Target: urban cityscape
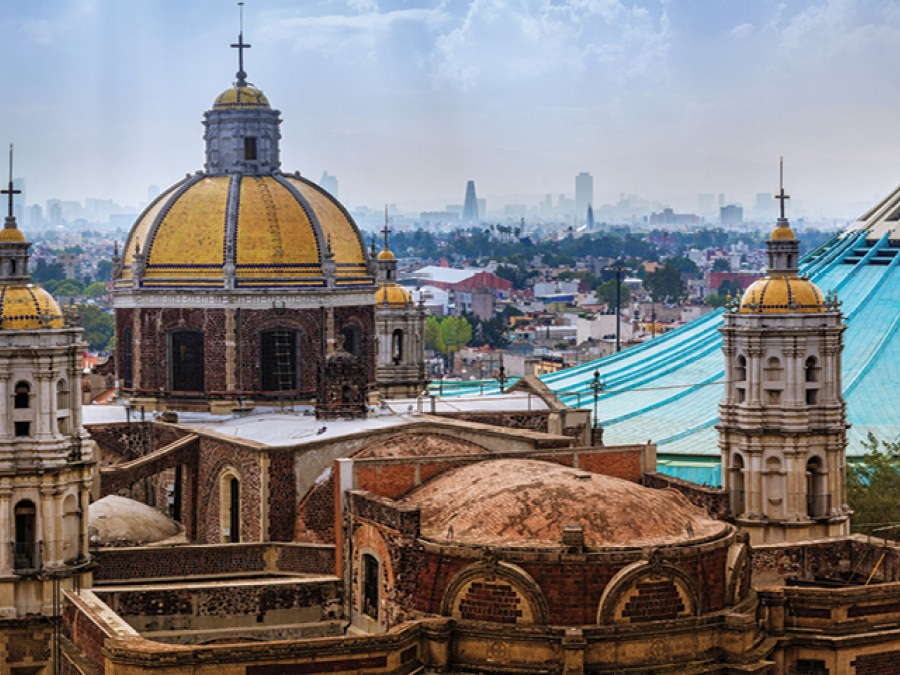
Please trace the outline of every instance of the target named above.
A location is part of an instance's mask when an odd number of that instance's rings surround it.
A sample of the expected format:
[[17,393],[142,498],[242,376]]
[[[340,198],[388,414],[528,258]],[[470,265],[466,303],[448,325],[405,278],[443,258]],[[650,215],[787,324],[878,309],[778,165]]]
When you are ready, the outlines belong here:
[[[598,675],[606,673],[893,673],[900,657],[900,372],[900,171],[879,132],[890,99],[873,96],[849,133],[822,130],[846,110],[838,95],[826,111],[817,89],[847,97],[887,73],[872,59],[900,33],[900,5],[806,0],[796,6],[690,7],[681,2],[441,2],[239,3],[228,12],[206,0],[183,7],[167,1],[123,6],[91,2],[14,9],[0,26],[28,75],[0,113],[11,137],[0,253],[0,665],[0,675],[129,673]],[[83,80],[66,80],[77,52]],[[783,86],[773,105],[763,83]],[[314,172],[292,169],[298,155]]]

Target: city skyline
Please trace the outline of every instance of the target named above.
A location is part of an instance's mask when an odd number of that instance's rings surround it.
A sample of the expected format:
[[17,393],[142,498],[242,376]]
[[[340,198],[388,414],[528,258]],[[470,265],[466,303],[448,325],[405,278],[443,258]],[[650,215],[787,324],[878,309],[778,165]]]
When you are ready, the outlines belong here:
[[[785,6],[776,2],[622,2],[602,0],[556,2],[481,0],[465,3],[356,0],[294,3],[283,0],[247,0],[244,21],[247,78],[261,88],[283,116],[282,168],[316,179],[326,170],[341,181],[341,199],[349,208],[393,202],[408,212],[463,202],[465,182],[472,179],[489,202],[574,193],[573,176],[585,171],[594,177],[595,206],[616,202],[620,194],[639,194],[682,211],[697,210],[697,194],[715,193],[751,208],[753,194],[776,191],[778,155],[786,156],[786,188],[809,212],[852,218],[900,181],[899,138],[892,125],[898,92],[891,55],[900,30],[900,2],[802,1]],[[201,118],[217,94],[232,83],[236,69],[237,6],[203,0],[184,5],[169,0],[49,2],[11,7],[4,17],[0,54],[9,65],[7,95],[0,105],[0,126],[16,146],[16,173],[27,181],[29,203],[94,197],[128,205],[145,202],[149,185],[165,186],[204,166]]]

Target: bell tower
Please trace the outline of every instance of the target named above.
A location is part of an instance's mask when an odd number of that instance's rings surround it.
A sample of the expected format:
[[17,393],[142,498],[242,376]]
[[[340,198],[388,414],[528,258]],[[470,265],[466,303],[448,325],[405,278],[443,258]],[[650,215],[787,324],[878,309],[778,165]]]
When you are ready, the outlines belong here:
[[60,589],[83,587],[90,584],[87,517],[93,468],[93,444],[83,428],[81,415],[82,329],[68,325],[56,301],[41,287],[28,283],[28,244],[13,217],[12,151],[10,147],[10,180],[8,189],[0,192],[8,196],[8,213],[0,237],[0,396],[3,402],[0,406],[0,622],[9,628],[0,630],[0,662],[15,667],[37,667],[41,663],[10,663],[29,650],[8,650],[16,641],[31,640],[43,630],[49,630],[49,619],[58,612]]
[[719,438],[724,488],[730,493],[731,511],[736,523],[749,532],[752,544],[844,535],[849,531],[849,511],[846,505],[845,456],[847,424],[841,382],[841,364],[843,321],[836,295],[824,297],[815,284],[798,274],[799,244],[784,214],[785,192],[780,189],[781,215],[767,243],[769,259],[768,276],[753,283],[740,298],[727,306],[722,332],[725,363],[725,394],[719,406]]

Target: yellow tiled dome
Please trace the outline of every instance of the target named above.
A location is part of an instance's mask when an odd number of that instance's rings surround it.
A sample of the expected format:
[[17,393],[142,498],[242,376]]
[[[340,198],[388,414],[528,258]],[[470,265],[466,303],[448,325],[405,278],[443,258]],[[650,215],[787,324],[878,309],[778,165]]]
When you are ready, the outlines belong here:
[[[224,287],[226,266],[234,265],[235,287],[322,287],[324,274],[322,259],[330,247],[336,267],[336,282],[339,286],[370,285],[374,282],[368,272],[364,242],[355,223],[339,202],[312,182],[293,176],[200,176],[191,176],[167,191],[138,218],[126,241],[119,287],[133,278],[135,253],[139,250],[144,262],[143,287]],[[235,181],[241,181],[236,199],[229,200]]]
[[376,293],[376,303],[380,305],[386,304],[391,305],[407,305],[412,302],[412,297],[409,291],[404,287],[396,285],[388,285],[380,287]]
[[778,276],[761,279],[750,285],[742,296],[740,308],[741,313],[781,313],[790,312],[813,313],[826,311],[823,295],[816,285],[809,280],[796,276]]
[[18,285],[0,285],[0,330],[30,330],[48,328],[65,328],[65,321],[61,310],[58,304],[48,292],[39,286],[28,284]]
[[26,240],[23,234],[19,229],[7,227],[0,230],[0,242],[25,242]]
[[377,259],[380,260],[396,260],[394,255],[389,249],[384,249],[378,254]]
[[271,108],[268,100],[261,90],[249,85],[245,86],[239,86],[235,85],[221,93],[216,99],[213,105],[213,109],[254,107]]
[[770,240],[792,240],[796,238],[794,233],[789,225],[783,225],[775,228],[770,235]]

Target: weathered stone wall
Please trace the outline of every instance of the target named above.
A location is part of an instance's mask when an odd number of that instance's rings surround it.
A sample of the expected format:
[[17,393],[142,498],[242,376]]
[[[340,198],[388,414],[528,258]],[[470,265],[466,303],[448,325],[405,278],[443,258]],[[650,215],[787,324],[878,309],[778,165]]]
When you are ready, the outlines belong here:
[[753,550],[752,567],[755,584],[761,581],[783,583],[789,580],[808,581],[822,580],[864,582],[871,576],[874,582],[891,582],[900,581],[900,547],[881,540],[859,535],[852,535],[844,538],[756,545]]
[[105,582],[161,578],[182,579],[189,576],[234,575],[270,572],[322,574],[331,576],[335,568],[334,547],[326,545],[282,544],[231,544],[215,546],[185,546],[158,548],[141,547],[137,548],[110,548],[100,550],[95,556],[96,567],[94,573],[95,582],[101,585]]

